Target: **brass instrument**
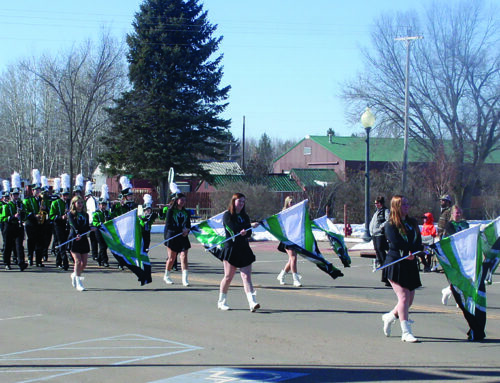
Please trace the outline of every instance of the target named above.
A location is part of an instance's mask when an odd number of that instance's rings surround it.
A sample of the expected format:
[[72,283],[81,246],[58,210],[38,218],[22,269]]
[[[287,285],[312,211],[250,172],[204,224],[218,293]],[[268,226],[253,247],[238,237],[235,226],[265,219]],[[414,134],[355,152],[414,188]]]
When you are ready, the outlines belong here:
[[47,210],[45,204],[45,198],[43,198],[41,199],[40,208],[38,214],[36,214],[37,223],[40,224],[44,224],[47,220],[48,214],[46,210]]

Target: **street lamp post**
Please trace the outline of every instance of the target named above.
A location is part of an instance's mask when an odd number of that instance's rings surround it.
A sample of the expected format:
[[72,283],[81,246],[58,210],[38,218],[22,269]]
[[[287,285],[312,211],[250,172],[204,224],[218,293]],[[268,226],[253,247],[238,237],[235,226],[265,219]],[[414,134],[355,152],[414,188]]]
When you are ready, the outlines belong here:
[[370,214],[370,156],[369,145],[370,131],[373,126],[375,122],[375,117],[368,106],[365,111],[361,117],[361,122],[366,132],[366,152],[365,175],[365,231],[363,237],[363,241],[369,242],[371,238],[369,230]]

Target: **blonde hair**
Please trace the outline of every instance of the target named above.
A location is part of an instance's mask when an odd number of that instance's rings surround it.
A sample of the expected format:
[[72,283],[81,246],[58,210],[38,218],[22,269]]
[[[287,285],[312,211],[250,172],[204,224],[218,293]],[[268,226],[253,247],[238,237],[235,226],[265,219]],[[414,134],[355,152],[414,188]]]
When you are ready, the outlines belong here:
[[458,205],[456,204],[452,206],[450,210],[450,214],[453,218],[453,214],[458,210],[460,210],[462,217],[464,220],[463,213],[463,209]]
[[284,201],[284,205],[282,210],[284,210],[290,207],[290,205],[293,201],[293,200],[292,196],[287,196]]
[[402,213],[401,209],[403,198],[406,198],[401,195],[394,195],[391,200],[390,215],[389,220],[391,224],[395,226],[400,232],[406,234],[406,230],[403,223],[403,219],[406,217],[402,217]]
[[82,196],[78,195],[72,198],[70,204],[70,213],[74,215],[78,214],[77,213],[76,206],[76,202],[80,200],[83,202],[83,206],[82,211],[85,212],[86,210],[85,202]]

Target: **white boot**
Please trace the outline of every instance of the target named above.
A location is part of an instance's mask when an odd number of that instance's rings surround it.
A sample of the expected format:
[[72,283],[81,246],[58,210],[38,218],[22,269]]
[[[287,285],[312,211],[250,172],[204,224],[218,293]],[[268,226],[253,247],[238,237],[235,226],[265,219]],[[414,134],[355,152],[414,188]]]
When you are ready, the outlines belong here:
[[182,270],[182,282],[183,286],[189,286],[188,277],[188,270]]
[[383,331],[385,336],[388,337],[391,335],[391,325],[395,323],[396,319],[397,319],[393,312],[392,311],[382,315],[383,325]]
[[81,292],[86,290],[82,283],[82,280],[85,278],[81,277],[75,276],[75,279],[76,289]]
[[402,336],[401,339],[404,342],[408,342],[413,343],[418,342],[418,339],[413,336],[410,325],[407,321],[401,321]]
[[302,285],[300,279],[301,281],[301,277],[300,275],[296,273],[292,273],[293,282],[293,286],[296,287],[301,287]]
[[71,275],[72,286],[75,288],[76,288],[76,275],[74,271]]
[[446,286],[448,287],[442,289],[442,303],[443,305],[447,305],[449,299],[451,298],[452,294],[451,288],[450,286]]
[[173,282],[170,278],[170,271],[165,271],[165,273],[163,279],[167,285],[173,284]]
[[278,282],[279,280],[280,285],[285,285],[285,277],[286,273],[285,270],[281,270],[281,271],[277,277]]
[[226,311],[230,310],[229,306],[227,304],[227,294],[223,293],[220,293],[219,296],[218,304],[217,305],[218,309],[223,310],[221,311]]
[[256,292],[254,291],[252,292],[246,293],[249,306],[251,312],[255,312],[256,310],[260,308],[260,304],[256,302],[256,297],[255,299]]

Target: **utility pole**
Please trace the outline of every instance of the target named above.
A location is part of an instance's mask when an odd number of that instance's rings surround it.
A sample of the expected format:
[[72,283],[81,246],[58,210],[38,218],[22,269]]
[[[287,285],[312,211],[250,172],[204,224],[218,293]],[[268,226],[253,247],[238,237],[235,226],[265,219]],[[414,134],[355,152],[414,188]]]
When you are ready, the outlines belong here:
[[402,177],[402,194],[406,194],[407,180],[408,154],[408,133],[409,99],[409,78],[410,56],[410,45],[412,41],[424,38],[421,36],[408,36],[394,39],[397,41],[404,41],[406,44],[406,54],[407,52],[406,60],[405,83],[405,104],[404,127],[404,145],[403,154]]
[[241,166],[244,172],[245,170],[245,116],[243,116],[243,123],[242,140],[242,161]]

